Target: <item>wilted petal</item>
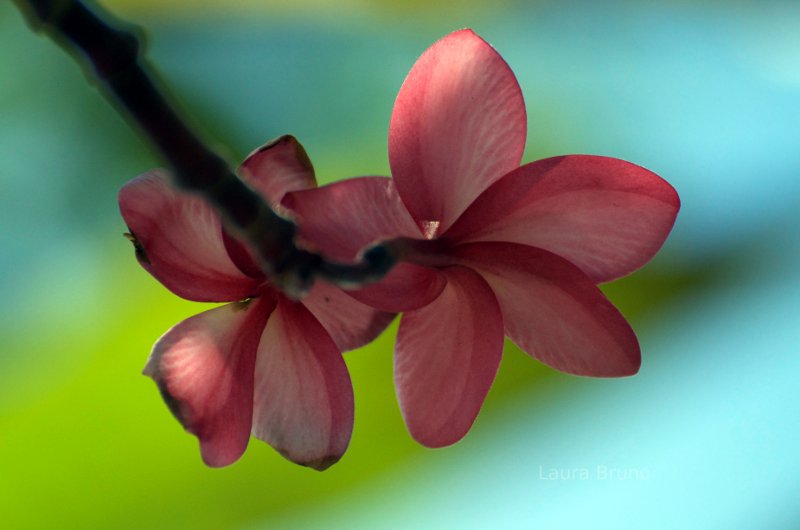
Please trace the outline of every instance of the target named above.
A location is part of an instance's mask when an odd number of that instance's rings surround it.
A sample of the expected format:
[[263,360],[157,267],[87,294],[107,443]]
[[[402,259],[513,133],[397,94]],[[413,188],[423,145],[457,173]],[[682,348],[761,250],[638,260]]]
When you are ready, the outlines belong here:
[[243,179],[272,204],[278,204],[285,194],[291,191],[317,187],[316,181],[312,164],[302,145],[293,136],[284,135],[268,143],[252,152],[240,166],[239,173]]
[[598,156],[573,155],[542,160],[524,166],[498,181],[477,199],[444,237],[457,241],[498,241],[515,242],[546,249],[576,264],[596,282],[603,282],[627,275],[649,261],[663,244],[673,225],[680,205],[676,192],[667,182],[648,170],[621,160]]
[[225,249],[219,215],[199,197],[175,190],[168,181],[167,172],[155,170],[138,177],[127,183],[119,192],[119,207],[125,221],[135,239],[139,261],[145,269],[175,294],[189,300],[215,302],[241,300],[254,295],[259,282],[244,275],[231,260]]
[[401,236],[421,237],[421,232],[402,203],[392,180],[384,177],[361,177],[338,182],[318,188],[289,193],[282,203],[293,212],[299,223],[299,236],[305,243],[322,251],[328,258],[346,262],[353,261],[364,247],[383,239]]
[[348,447],[353,425],[353,392],[348,372],[342,356],[330,336],[310,312],[301,304],[281,298],[267,325],[259,347],[256,368],[255,404],[253,420],[253,434],[268,443],[288,459],[300,464],[322,470],[337,462]]
[[434,44],[419,58],[406,79],[397,98],[390,123],[389,144],[390,165],[398,190],[411,213],[418,222],[440,221],[440,230],[445,230],[483,190],[496,180],[519,165],[525,145],[526,129],[526,116],[523,98],[515,76],[502,58],[492,47],[470,30],[462,30],[451,34]]
[[372,307],[383,310],[397,313],[417,309],[429,304],[439,296],[447,283],[445,277],[438,269],[406,262],[399,262],[393,266],[386,276],[376,283],[368,285],[356,291],[348,291],[351,296]]
[[181,322],[170,330],[156,343],[144,373],[154,379],[171,411],[187,430],[196,436],[200,442],[202,458],[207,465],[216,467],[230,465],[242,455],[247,445],[251,429],[253,402],[253,377],[257,347],[272,303],[259,299],[248,304],[233,303],[204,312]]
[[503,332],[500,308],[488,284],[476,272],[460,267],[444,269],[448,282],[441,294],[433,303],[421,309],[403,314],[399,327],[395,355],[395,382],[402,414],[412,436],[420,443],[429,447],[440,447],[454,443],[465,435],[473,423],[497,372],[503,349]]
[[522,349],[545,364],[564,372],[580,375],[607,377],[631,375],[637,372],[640,365],[640,350],[634,333],[625,319],[586,275],[570,262],[545,250],[512,243],[472,243],[454,249],[454,256],[481,273],[491,286],[501,307],[506,334]]
[[339,350],[348,351],[362,346],[374,340],[388,325],[395,315],[391,313],[377,310],[356,300],[340,289],[323,281],[317,281],[309,293],[303,297],[302,302],[327,331],[336,344]]

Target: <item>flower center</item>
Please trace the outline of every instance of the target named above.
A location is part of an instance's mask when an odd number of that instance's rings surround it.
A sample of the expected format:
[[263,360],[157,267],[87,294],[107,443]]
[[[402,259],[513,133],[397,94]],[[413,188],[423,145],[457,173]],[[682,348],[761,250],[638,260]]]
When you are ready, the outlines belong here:
[[440,226],[440,221],[420,221],[420,227],[422,230],[424,238],[428,240],[432,240],[437,236],[437,232]]

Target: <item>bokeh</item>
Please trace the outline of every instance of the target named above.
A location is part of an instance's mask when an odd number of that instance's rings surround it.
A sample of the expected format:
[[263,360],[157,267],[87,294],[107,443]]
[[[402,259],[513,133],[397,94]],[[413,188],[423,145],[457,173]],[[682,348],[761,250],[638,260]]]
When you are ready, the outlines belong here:
[[800,526],[800,228],[800,3],[788,1],[541,1],[451,2],[106,0],[103,7],[144,29],[151,58],[194,123],[234,162],[272,137],[291,132],[306,146],[322,183],[357,175],[388,174],[386,135],[394,96],[415,59],[435,40],[458,28],[472,27],[499,50],[518,76],[528,107],[529,135],[525,161],[567,153],[601,154],[630,160],[663,175],[680,193],[683,205],[673,235],[657,258],[640,272],[603,288],[638,330],[644,363],[636,377],[616,380],[585,379],[553,372],[507,343],[500,374],[470,435],[453,447],[433,451],[414,444],[405,430],[393,392],[391,354],[396,323],[375,343],[346,355],[356,394],[356,425],[350,449],[340,463],[323,473],[295,466],[255,439],[240,462],[224,470],[203,467],[194,439],[173,420],[150,379],[139,375],[154,340],[175,323],[206,308],[173,297],[137,265],[116,206],[116,192],[125,181],[160,164],[69,56],[27,27],[11,2],[0,3],[0,310],[0,527],[9,528],[503,528],[791,529]]

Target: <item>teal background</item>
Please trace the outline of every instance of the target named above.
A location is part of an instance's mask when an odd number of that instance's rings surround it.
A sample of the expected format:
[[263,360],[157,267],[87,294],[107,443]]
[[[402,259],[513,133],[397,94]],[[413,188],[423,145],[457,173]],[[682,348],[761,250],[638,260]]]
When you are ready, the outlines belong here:
[[110,0],[102,5],[146,29],[151,59],[206,136],[235,161],[270,138],[291,132],[306,146],[322,183],[363,174],[388,174],[386,135],[394,96],[415,59],[435,40],[458,28],[470,26],[498,49],[517,74],[529,109],[528,161],[566,153],[593,153],[628,159],[659,173],[676,187],[684,203],[672,236],[656,259],[640,272],[603,288],[632,322],[643,348],[643,370],[632,379],[594,380],[555,373],[507,344],[501,372],[471,433],[454,447],[432,451],[416,445],[406,433],[394,396],[390,363],[395,324],[375,343],[346,355],[356,394],[356,425],[350,449],[341,462],[323,474],[295,466],[255,439],[239,463],[221,470],[203,467],[194,438],[182,432],[141,370],[153,343],[167,328],[205,307],[175,298],[137,266],[116,207],[116,192],[124,182],[159,163],[62,50],[30,32],[9,1],[0,4],[0,363],[0,526],[7,528],[660,528],[791,529],[800,525],[800,403],[797,383],[800,378],[800,148],[800,5],[793,1],[517,2],[251,2]]

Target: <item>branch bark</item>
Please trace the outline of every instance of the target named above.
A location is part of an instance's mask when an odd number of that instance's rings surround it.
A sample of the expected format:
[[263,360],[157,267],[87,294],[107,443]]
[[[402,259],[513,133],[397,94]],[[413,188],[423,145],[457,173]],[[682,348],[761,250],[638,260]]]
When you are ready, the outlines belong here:
[[391,267],[395,260],[385,246],[377,245],[364,252],[361,263],[345,264],[331,262],[323,256],[298,247],[295,241],[296,225],[273,211],[263,199],[235,175],[226,161],[202,142],[181,117],[165,95],[166,91],[157,85],[151,69],[140,52],[140,41],[132,30],[117,23],[111,24],[79,0],[14,0],[34,30],[45,33],[73,56],[81,56],[93,72],[87,71],[87,76],[95,78],[104,94],[123,111],[171,169],[177,186],[201,195],[219,211],[227,228],[253,250],[266,274],[287,294],[297,297],[310,288],[315,278],[321,278],[340,286],[356,286],[379,280]]

